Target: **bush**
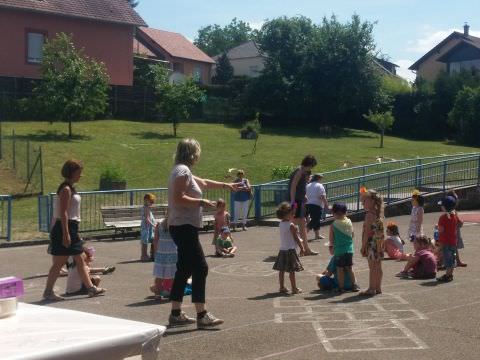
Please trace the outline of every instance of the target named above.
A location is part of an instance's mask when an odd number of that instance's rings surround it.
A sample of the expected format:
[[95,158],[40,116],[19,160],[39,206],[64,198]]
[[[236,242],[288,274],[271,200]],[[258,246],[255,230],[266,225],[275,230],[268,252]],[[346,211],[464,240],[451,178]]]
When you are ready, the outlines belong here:
[[241,137],[243,139],[257,139],[260,133],[261,129],[261,124],[259,118],[259,113],[256,113],[255,118],[256,119],[246,122],[240,131]]
[[109,164],[105,166],[100,175],[100,190],[105,190],[126,189],[126,175],[122,168],[113,164]]
[[289,178],[290,174],[295,170],[295,166],[284,165],[286,166],[281,166],[272,168],[271,174],[271,178],[273,181],[278,180],[283,180]]

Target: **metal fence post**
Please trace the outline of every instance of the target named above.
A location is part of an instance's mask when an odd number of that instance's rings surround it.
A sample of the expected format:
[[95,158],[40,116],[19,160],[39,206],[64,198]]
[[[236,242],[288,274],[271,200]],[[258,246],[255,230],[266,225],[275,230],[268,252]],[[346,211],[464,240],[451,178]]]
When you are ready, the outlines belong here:
[[360,194],[361,182],[361,178],[358,178],[357,183],[357,211],[361,210],[360,209]]
[[133,206],[134,204],[134,192],[132,191],[130,191],[130,201],[129,199],[130,203],[130,206]]
[[447,161],[443,161],[443,182],[442,186],[443,188],[443,192],[447,191],[446,190],[447,173]]
[[387,180],[387,204],[390,204],[391,202],[391,173],[389,170]]
[[477,186],[480,186],[480,156],[479,154],[478,162],[478,166],[477,171],[478,169],[477,178]]
[[262,188],[260,185],[256,185],[255,188],[254,195],[255,193],[255,218],[257,221],[261,219],[261,194]]
[[[234,221],[235,218],[236,220],[235,213],[235,208],[234,203],[235,201],[234,196],[235,198],[234,192],[230,192],[230,213],[232,221]],[[248,212],[245,216],[248,218]]]
[[9,197],[7,203],[7,241],[11,241],[12,227],[12,197]]

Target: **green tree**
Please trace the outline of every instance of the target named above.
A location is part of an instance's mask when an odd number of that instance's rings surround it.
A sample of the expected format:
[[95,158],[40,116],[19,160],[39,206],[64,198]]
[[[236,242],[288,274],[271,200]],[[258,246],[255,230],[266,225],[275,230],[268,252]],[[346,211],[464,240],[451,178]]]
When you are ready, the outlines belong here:
[[367,115],[363,115],[367,120],[375,125],[380,132],[381,137],[380,142],[380,148],[384,148],[384,137],[385,131],[391,129],[395,120],[393,116],[391,111],[388,111],[380,113],[373,113],[370,111]]
[[469,145],[473,145],[477,146],[480,145],[480,87],[473,88],[469,87],[466,87],[459,91],[456,97],[453,109],[449,114],[449,124],[457,129],[456,137],[459,142]]
[[169,69],[160,64],[150,66],[152,83],[157,99],[157,108],[165,119],[172,122],[174,138],[177,136],[177,131],[180,121],[188,119],[193,108],[197,104],[201,102],[204,97],[204,92],[198,86],[192,78],[188,78],[184,82],[178,83],[171,83],[169,79]]
[[217,24],[209,25],[199,29],[194,44],[211,57],[226,52],[232,48],[250,40],[254,40],[256,38],[257,32],[251,28],[249,24],[236,18],[234,18],[229,24],[223,27]]
[[224,53],[217,59],[216,64],[215,75],[212,79],[213,83],[225,85],[232,79],[234,75],[234,70],[226,53]]
[[75,48],[72,37],[64,33],[59,33],[54,39],[47,41],[44,47],[41,68],[42,80],[33,90],[35,98],[48,116],[55,120],[65,121],[69,123],[69,138],[72,138],[72,122],[76,121],[93,119],[98,115],[104,113],[107,107],[108,93],[108,76],[104,65],[84,55],[83,51]]
[[133,8],[135,8],[137,5],[138,7],[139,1],[140,0],[127,0],[128,2],[132,7]]

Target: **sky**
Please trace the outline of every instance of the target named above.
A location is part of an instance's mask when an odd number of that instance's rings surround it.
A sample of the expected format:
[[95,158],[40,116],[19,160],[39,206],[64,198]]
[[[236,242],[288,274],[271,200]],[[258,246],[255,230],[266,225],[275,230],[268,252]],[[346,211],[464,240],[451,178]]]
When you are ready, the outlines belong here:
[[292,0],[177,0],[172,1],[156,0],[140,0],[136,9],[150,27],[181,33],[192,41],[201,27],[213,24],[226,25],[235,17],[248,23],[255,28],[260,28],[264,21],[281,16],[289,16],[304,15],[316,23],[320,23],[324,16],[330,17],[334,13],[342,23],[348,21],[353,14],[357,14],[364,20],[375,22],[374,35],[378,50],[385,54],[400,67],[397,71],[400,76],[413,80],[416,76],[407,68],[447,36],[454,30],[463,32],[463,26],[466,21],[470,26],[470,35],[480,36],[480,0],[459,0],[455,1],[435,0]]

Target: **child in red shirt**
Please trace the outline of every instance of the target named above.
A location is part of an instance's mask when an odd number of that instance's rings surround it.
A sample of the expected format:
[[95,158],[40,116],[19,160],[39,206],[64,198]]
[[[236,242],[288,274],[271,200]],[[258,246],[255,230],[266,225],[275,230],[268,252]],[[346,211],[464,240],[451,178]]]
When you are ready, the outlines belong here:
[[456,198],[448,196],[440,202],[444,214],[440,216],[438,223],[439,239],[438,241],[441,247],[444,265],[446,268],[446,273],[437,279],[437,281],[444,282],[449,282],[453,280],[453,270],[455,265],[455,261],[457,241],[456,233],[457,231],[457,223],[458,219],[455,213]]

